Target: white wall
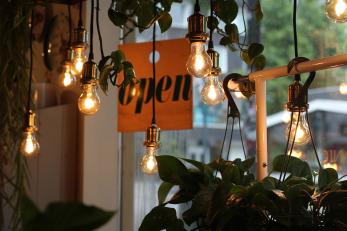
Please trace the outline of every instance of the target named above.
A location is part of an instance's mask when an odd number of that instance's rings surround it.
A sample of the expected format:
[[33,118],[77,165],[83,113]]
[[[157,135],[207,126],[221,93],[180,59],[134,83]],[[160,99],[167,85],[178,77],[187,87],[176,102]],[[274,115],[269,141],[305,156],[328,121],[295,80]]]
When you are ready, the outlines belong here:
[[[120,161],[118,153],[117,115],[117,89],[110,85],[108,97],[99,89],[99,94],[102,104],[99,112],[92,116],[81,116],[81,129],[80,133],[81,145],[80,149],[82,160],[82,170],[81,175],[82,179],[81,196],[84,203],[91,204],[109,210],[118,210],[118,212],[112,221],[100,229],[103,231],[111,231],[119,230],[120,186]],[[107,12],[109,5],[109,1],[100,1],[100,19],[101,31],[103,38],[104,50],[106,55],[117,48],[119,41],[120,30],[113,25],[108,19]],[[100,56],[99,43],[95,25],[94,28],[94,44],[95,62],[98,63]],[[87,1],[87,18],[85,27],[89,30],[90,1]]]

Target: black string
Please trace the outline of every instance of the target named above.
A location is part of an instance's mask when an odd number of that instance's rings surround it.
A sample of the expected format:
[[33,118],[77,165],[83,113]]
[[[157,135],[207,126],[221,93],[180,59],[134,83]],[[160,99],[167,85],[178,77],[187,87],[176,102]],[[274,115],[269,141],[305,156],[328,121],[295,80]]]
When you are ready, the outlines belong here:
[[241,123],[240,116],[238,119],[239,131],[241,142],[244,155],[244,158],[247,159],[246,151],[245,150],[243,139],[241,127]]
[[34,18],[34,14],[33,9],[31,13],[30,31],[29,39],[30,53],[30,67],[29,78],[28,95],[26,110],[27,116],[29,116],[29,113],[31,105],[31,87],[32,83],[33,69],[33,55],[32,38]]
[[232,117],[231,133],[229,141],[227,156],[226,160],[228,161],[229,159],[230,154],[231,146],[233,135],[234,127],[235,117]]
[[83,26],[82,17],[82,10],[83,0],[80,0],[79,5],[79,16],[78,27],[82,27]]
[[209,19],[210,26],[209,24],[210,28],[210,37],[209,41],[208,46],[209,49],[213,49],[214,45],[213,44],[213,6],[214,8],[213,0],[210,0],[210,21]]
[[106,57],[104,55],[103,44],[100,28],[99,16],[100,6],[99,1],[101,0],[97,0],[96,17],[96,23],[98,35],[100,47],[101,56],[102,58]]
[[72,24],[71,9],[71,1],[69,1],[68,8],[68,13],[69,29],[69,39],[68,44],[69,48],[71,46],[72,36]]
[[[227,132],[228,128],[229,121],[229,117],[228,115],[227,118],[225,130],[223,139],[222,143],[222,147],[220,152],[219,159],[221,159],[223,154],[224,146]],[[227,115],[229,114],[230,108],[228,105],[227,114]]]
[[[293,137],[290,150],[288,156],[288,161],[285,155],[284,162],[284,167],[285,167],[284,171],[283,180],[281,181],[284,181],[286,177],[286,175],[290,161],[291,157],[295,142],[297,131],[300,121],[300,116],[301,112],[299,110],[298,115],[296,125],[294,133],[294,137]],[[289,131],[289,136],[288,134],[289,138],[291,133],[291,128]],[[292,120],[291,123],[292,125]]]
[[[290,123],[289,126],[289,130],[287,139],[286,146],[284,154],[284,160],[285,162],[288,153],[288,149],[290,140],[290,132],[292,128],[292,124],[293,118],[294,113],[292,111],[291,113]],[[283,167],[280,173],[279,180],[280,182],[284,171],[284,164]]]
[[194,8],[194,12],[196,13],[200,12],[200,7],[199,0],[196,0],[196,2]]
[[[298,43],[297,28],[297,24],[296,20],[297,16],[297,0],[294,0],[293,13],[293,25],[294,41],[294,47],[295,57],[296,59],[299,55],[298,54]],[[300,75],[296,74],[298,75],[295,75],[295,79],[296,81],[300,81],[301,80]]]
[[90,27],[90,46],[89,59],[90,61],[94,59],[93,41],[94,27],[94,0],[91,0],[91,10]]
[[[153,89],[152,108],[152,124],[156,124],[156,107],[155,103],[156,91],[156,65],[155,61],[156,55],[155,57],[156,47],[156,20],[153,24],[153,28],[152,43],[152,62],[153,80],[153,85],[154,85]],[[154,1],[154,7],[153,11],[154,15],[154,19],[156,16],[156,1]]]
[[313,138],[313,134],[312,136],[310,121],[308,115],[308,110],[306,107],[306,117],[305,117],[308,124],[308,127],[309,131],[312,144],[316,158],[320,169],[322,168],[318,155],[318,153],[316,147],[315,142]]

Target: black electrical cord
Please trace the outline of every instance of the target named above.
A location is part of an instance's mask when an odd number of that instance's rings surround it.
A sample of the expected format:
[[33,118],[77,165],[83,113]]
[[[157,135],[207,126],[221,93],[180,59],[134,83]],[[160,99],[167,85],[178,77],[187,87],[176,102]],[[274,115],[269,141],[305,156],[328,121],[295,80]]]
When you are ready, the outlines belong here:
[[30,59],[30,63],[29,78],[28,95],[26,109],[26,115],[27,119],[26,123],[28,123],[29,116],[29,112],[31,107],[31,90],[33,71],[33,50],[32,41],[33,25],[34,13],[32,9],[31,15],[30,30],[29,41]]
[[98,36],[99,40],[100,48],[101,57],[103,58],[105,57],[104,55],[103,44],[100,28],[99,16],[100,6],[100,0],[97,0],[96,15],[96,23]]
[[214,17],[213,16],[213,6],[214,8],[213,0],[210,0],[210,18],[209,22],[210,26],[209,24],[210,28],[210,36],[208,46],[209,49],[213,49],[214,48],[213,41],[213,30],[214,32],[213,21]]
[[[156,94],[156,65],[155,61],[156,43],[156,21],[154,21],[153,26],[152,45],[152,62],[153,80],[153,89],[152,108],[152,124],[156,124],[156,106],[155,102]],[[154,17],[156,17],[156,1],[154,1],[154,5],[153,9]]]
[[228,161],[229,159],[231,148],[232,141],[233,137],[234,125],[235,121],[235,117],[232,117],[231,133],[229,141],[228,150],[226,160]]
[[244,155],[244,158],[247,159],[247,155],[246,153],[244,144],[243,139],[241,125],[241,121],[240,116],[238,119],[239,131],[241,142]]
[[194,11],[195,13],[199,13],[200,11],[200,7],[199,0],[196,0],[195,6],[194,7]]
[[71,45],[72,39],[72,23],[71,8],[71,1],[69,1],[68,6],[68,16],[69,28],[68,26],[69,32],[69,36],[68,47],[72,46]]
[[83,26],[82,15],[82,10],[83,0],[80,0],[79,3],[79,16],[78,27],[82,27]]
[[[297,26],[297,21],[296,23],[297,15],[297,0],[294,0],[293,3],[293,26],[294,42],[294,48],[295,58],[297,58],[299,56],[298,51],[298,43]],[[300,81],[301,79],[299,74],[295,75],[295,81]]]
[[311,140],[315,155],[316,158],[320,169],[322,168],[322,166],[320,162],[320,159],[319,159],[315,143],[313,137],[311,130],[311,126],[308,115],[308,110],[306,107],[306,114],[305,119],[307,120],[309,132]]
[[89,59],[88,57],[89,61],[90,61],[94,59],[93,41],[94,27],[94,0],[91,0],[91,10],[90,27],[90,46]]

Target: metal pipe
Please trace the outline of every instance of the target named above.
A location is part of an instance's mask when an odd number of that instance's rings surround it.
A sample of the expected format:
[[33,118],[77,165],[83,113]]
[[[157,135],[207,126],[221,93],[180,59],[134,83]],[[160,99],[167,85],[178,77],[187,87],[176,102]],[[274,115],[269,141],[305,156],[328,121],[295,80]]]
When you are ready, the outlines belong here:
[[254,72],[249,74],[249,78],[251,81],[260,80],[268,80],[285,76],[291,76],[297,74],[315,71],[334,68],[342,66],[347,65],[347,54],[342,54],[344,55],[339,55],[318,59],[303,62],[296,65],[288,75],[287,66],[276,67]]
[[257,166],[257,176],[258,180],[262,180],[264,178],[268,175],[267,166],[267,155],[268,157],[267,148],[267,122],[266,91],[266,80],[255,80],[256,102],[256,144]]

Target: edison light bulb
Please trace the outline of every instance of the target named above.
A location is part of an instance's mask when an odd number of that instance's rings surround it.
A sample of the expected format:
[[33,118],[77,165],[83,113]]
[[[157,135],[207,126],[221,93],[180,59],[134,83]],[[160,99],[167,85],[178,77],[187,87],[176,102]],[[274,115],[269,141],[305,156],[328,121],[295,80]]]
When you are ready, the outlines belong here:
[[76,81],[75,77],[71,72],[71,67],[69,63],[65,63],[63,67],[63,69],[62,73],[61,73],[59,78],[60,80],[60,84],[64,87],[69,87],[73,85]]
[[85,48],[79,47],[74,49],[73,61],[73,65],[72,74],[78,76],[80,76],[82,72],[83,68],[83,65],[86,61]]
[[345,82],[341,83],[340,82],[339,88],[340,94],[345,95],[347,94],[347,83],[343,83]]
[[[288,124],[287,127],[286,132],[286,136],[287,138],[289,134],[290,136],[290,142],[292,142],[294,138],[294,134],[295,136],[295,138],[294,143],[298,145],[302,145],[306,144],[310,141],[310,137],[309,128],[305,118],[305,113],[303,112],[300,113],[300,117],[298,119],[298,112],[294,112],[292,125]],[[291,126],[291,130],[290,127],[290,125]]]
[[94,84],[83,84],[82,88],[82,92],[78,100],[78,105],[80,112],[85,113],[83,114],[91,115],[97,112],[100,108],[100,99],[98,95],[96,90],[97,86]]
[[191,43],[191,52],[189,57],[188,58],[186,65],[188,71],[192,76],[199,77],[204,77],[208,75],[211,71],[212,67],[212,61],[210,57],[205,50],[204,43],[202,42],[195,42]]
[[342,23],[347,21],[347,0],[327,0],[326,5],[326,14],[328,18],[335,22]]
[[224,100],[225,96],[224,97],[224,92],[220,83],[217,76],[209,75],[211,76],[206,77],[204,85],[201,92],[202,102],[208,105],[216,105],[220,103]]
[[35,132],[33,131],[25,131],[24,134],[23,139],[20,146],[20,152],[26,157],[32,157],[38,155],[38,154],[40,150],[40,146],[35,136]]
[[146,174],[151,175],[157,173],[158,171],[156,158],[155,158],[157,150],[156,147],[146,147],[146,152],[143,157],[140,164],[142,172]]

